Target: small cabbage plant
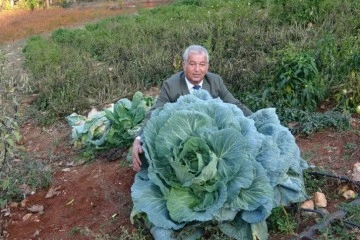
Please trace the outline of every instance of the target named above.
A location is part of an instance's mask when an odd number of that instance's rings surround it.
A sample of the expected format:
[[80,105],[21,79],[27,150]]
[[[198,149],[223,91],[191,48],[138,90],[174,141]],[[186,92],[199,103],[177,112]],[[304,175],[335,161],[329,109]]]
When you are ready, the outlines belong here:
[[153,98],[149,96],[145,96],[140,92],[136,92],[131,99],[123,98],[102,111],[97,111],[93,109],[87,116],[84,116],[74,113],[66,117],[67,122],[72,128],[71,138],[75,146],[79,147],[83,147],[85,146],[99,150],[104,150],[112,148],[123,148],[130,147],[137,133],[142,126],[146,111],[152,106]]
[[302,201],[307,198],[304,188],[303,171],[309,165],[301,158],[299,149],[291,132],[285,127],[281,125],[274,108],[261,109],[247,118],[235,105],[226,103],[219,99],[213,99],[206,90],[200,90],[195,93],[180,97],[176,103],[168,103],[153,112],[144,129],[142,137],[144,156],[148,166],[137,173],[131,191],[133,203],[132,221],[144,216],[155,239],[199,239],[204,233],[207,226],[215,226],[226,235],[238,239],[268,239],[266,220],[274,207]]

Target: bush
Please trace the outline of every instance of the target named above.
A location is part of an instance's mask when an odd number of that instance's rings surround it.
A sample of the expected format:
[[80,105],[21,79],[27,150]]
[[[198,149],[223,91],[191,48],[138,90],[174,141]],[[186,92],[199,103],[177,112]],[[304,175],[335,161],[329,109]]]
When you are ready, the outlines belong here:
[[283,109],[291,107],[309,111],[314,111],[325,96],[325,86],[320,76],[313,58],[308,52],[300,53],[289,50],[282,52],[275,66],[277,66],[273,71],[273,75],[274,77],[264,91],[263,96],[273,102],[273,104]]

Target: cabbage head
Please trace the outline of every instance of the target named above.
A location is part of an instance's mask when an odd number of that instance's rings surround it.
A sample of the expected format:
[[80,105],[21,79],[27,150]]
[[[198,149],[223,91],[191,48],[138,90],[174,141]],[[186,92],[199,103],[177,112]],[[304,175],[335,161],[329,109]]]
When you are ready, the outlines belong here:
[[180,97],[176,103],[168,103],[153,112],[144,129],[142,137],[144,156],[148,166],[137,173],[131,191],[133,205],[132,220],[144,215],[155,239],[200,239],[208,225],[215,226],[228,236],[237,239],[268,239],[266,219],[275,207],[305,200],[307,196],[304,190],[303,171],[308,165],[300,156],[300,152],[294,138],[288,129],[281,125],[274,108],[261,109],[247,118],[235,105],[225,103],[218,99],[213,99],[206,90],[199,90],[194,93]]

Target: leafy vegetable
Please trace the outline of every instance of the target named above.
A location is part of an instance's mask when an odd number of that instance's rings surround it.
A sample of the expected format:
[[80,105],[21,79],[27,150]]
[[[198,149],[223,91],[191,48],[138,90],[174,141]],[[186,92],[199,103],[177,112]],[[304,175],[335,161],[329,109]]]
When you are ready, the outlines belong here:
[[105,110],[106,117],[110,120],[111,126],[108,133],[106,137],[108,144],[114,147],[127,147],[131,145],[137,133],[140,129],[143,123],[145,116],[146,112],[152,105],[153,101],[151,97],[144,97],[141,92],[136,92],[133,97],[131,101],[125,98],[118,101],[114,106],[112,110]]
[[215,224],[224,234],[239,239],[267,239],[268,233],[265,221],[274,207],[304,200],[306,196],[303,179],[303,171],[308,165],[300,156],[300,152],[291,133],[281,125],[273,108],[263,109],[247,117],[234,105],[225,103],[218,99],[213,99],[204,89],[192,94],[180,97],[176,103],[167,103],[164,107],[155,110],[144,128],[142,137],[145,159],[149,165],[148,169],[143,169],[136,174],[135,181],[131,189],[133,204],[132,220],[145,215],[155,239],[195,239],[202,235],[207,224]]
[[142,126],[146,111],[151,107],[153,101],[151,97],[146,97],[140,92],[136,92],[131,101],[126,98],[121,99],[103,111],[98,111],[92,112],[86,117],[74,113],[66,117],[69,125],[72,126],[72,141],[76,146],[81,147],[85,146],[89,147],[93,147],[97,149],[122,148],[129,147],[135,137],[137,132]]

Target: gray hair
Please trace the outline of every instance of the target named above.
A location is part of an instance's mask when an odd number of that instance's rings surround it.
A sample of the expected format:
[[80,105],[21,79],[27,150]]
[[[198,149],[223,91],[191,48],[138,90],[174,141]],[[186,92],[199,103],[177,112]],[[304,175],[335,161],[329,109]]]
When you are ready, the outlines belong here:
[[207,49],[202,46],[198,45],[192,45],[187,48],[186,49],[183,54],[183,61],[186,62],[187,62],[190,53],[193,53],[200,54],[204,53],[206,57],[207,63],[209,63],[209,54],[207,50]]

